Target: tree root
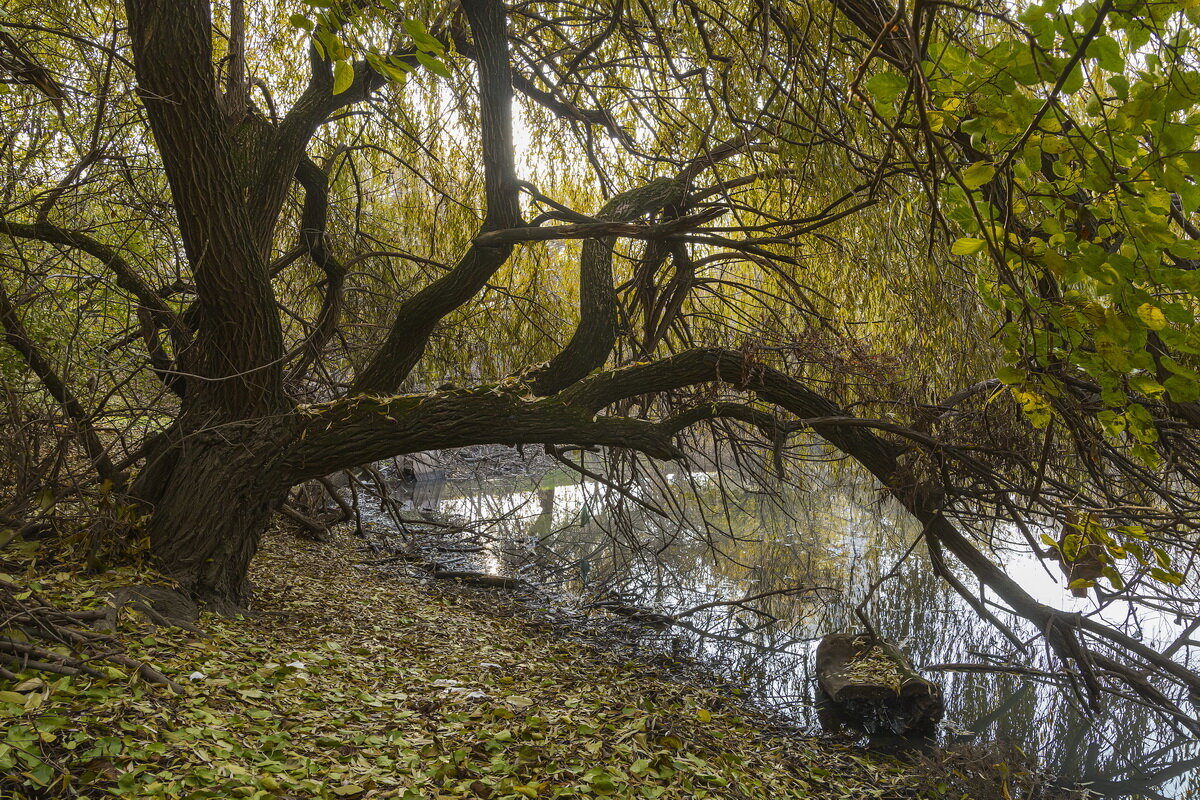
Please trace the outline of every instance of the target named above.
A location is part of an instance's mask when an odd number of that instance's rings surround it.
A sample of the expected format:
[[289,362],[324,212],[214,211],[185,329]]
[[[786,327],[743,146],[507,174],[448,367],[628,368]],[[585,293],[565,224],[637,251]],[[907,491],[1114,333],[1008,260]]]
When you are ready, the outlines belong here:
[[18,680],[18,673],[29,670],[58,675],[104,677],[104,673],[94,668],[92,664],[106,662],[132,671],[147,683],[164,685],[177,692],[183,691],[181,686],[147,664],[124,654],[115,638],[86,627],[87,623],[103,620],[110,616],[111,610],[68,611],[61,609],[31,590],[5,580],[0,580],[0,644],[0,678],[12,681]]

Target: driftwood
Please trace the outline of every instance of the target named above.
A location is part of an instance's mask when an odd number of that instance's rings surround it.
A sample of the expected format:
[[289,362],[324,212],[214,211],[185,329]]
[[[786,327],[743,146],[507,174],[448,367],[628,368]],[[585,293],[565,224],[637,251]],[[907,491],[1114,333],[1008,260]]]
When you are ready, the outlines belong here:
[[592,603],[587,607],[600,609],[616,615],[622,616],[633,622],[656,628],[664,628],[676,622],[675,618],[644,607],[629,605],[616,600],[605,600]]
[[415,553],[401,552],[385,558],[360,563],[361,566],[377,566],[400,562],[410,563],[421,568],[428,570],[431,577],[439,579],[455,580],[465,584],[487,588],[514,589],[528,588],[528,583],[522,579],[479,572],[447,569],[440,563]]
[[528,584],[522,579],[507,577],[472,571],[439,570],[432,572],[432,577],[440,579],[451,579],[472,585],[490,588],[513,589],[523,588]]
[[819,644],[816,652],[817,700],[819,718],[826,729],[834,732],[846,729],[868,734],[885,733],[916,736],[932,735],[944,712],[944,703],[940,687],[919,674],[905,655],[894,643],[867,635],[841,633],[825,636]]

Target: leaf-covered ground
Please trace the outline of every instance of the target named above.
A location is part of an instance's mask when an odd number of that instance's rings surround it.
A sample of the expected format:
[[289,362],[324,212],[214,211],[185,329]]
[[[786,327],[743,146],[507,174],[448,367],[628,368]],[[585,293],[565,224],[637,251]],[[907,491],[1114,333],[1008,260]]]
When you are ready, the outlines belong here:
[[[448,592],[356,567],[350,543],[323,545],[270,536],[254,565],[259,611],[246,618],[201,617],[207,639],[179,629],[157,628],[128,611],[119,632],[131,655],[147,660],[186,689],[182,695],[132,679],[115,667],[105,667],[110,679],[24,675],[0,694],[0,797],[327,798],[762,798],[872,798],[964,795],[931,772],[878,759],[825,740],[771,734],[765,720],[716,692],[674,681],[653,665],[547,632],[527,619],[494,610],[486,592]],[[91,579],[60,571],[37,580],[41,594],[78,607],[99,604],[113,582],[135,577],[121,572]]]

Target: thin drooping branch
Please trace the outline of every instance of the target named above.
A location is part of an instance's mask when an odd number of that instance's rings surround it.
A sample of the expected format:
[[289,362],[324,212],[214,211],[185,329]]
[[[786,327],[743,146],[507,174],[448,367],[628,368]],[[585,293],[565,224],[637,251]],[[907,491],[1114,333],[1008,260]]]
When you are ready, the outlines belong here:
[[[115,468],[87,413],[78,399],[58,374],[18,317],[5,287],[0,282],[0,329],[6,342],[21,358],[26,365],[38,378],[47,391],[60,406],[75,426],[80,442],[100,478],[111,482],[116,489],[123,488],[127,477]],[[0,257],[0,273],[7,269],[6,261]]]
[[[512,76],[513,87],[523,95],[562,118],[602,127],[625,146],[631,148],[633,144],[632,136],[622,128],[610,112],[602,109],[585,109],[564,100],[558,96],[537,86],[532,80],[518,71],[513,71]],[[476,59],[479,53],[461,29],[452,29],[451,35],[457,51],[468,58]]]
[[[332,62],[313,44],[309,50],[310,76],[305,89],[277,126],[264,139],[261,153],[265,160],[259,167],[259,178],[252,190],[252,210],[261,218],[255,223],[263,228],[274,225],[285,197],[287,185],[302,159],[315,132],[333,115],[341,109],[363,102],[387,83],[387,78],[374,70],[366,60],[353,63],[354,74],[351,85],[341,93],[333,94]],[[414,69],[419,65],[413,51],[397,49],[388,56],[389,60],[403,62]]]
[[670,238],[691,230],[711,220],[722,212],[718,209],[706,211],[655,224],[609,221],[595,221],[556,226],[524,226],[493,231],[475,236],[474,243],[481,246],[494,246],[524,242],[619,237],[650,240]]
[[[579,274],[580,320],[568,344],[544,367],[534,372],[530,381],[535,395],[548,395],[564,389],[593,370],[604,366],[616,343],[618,332],[618,305],[613,270],[613,256],[618,230],[585,241],[581,253]],[[675,178],[661,178],[613,197],[596,216],[597,220],[627,224],[646,215],[669,209],[676,218],[656,227],[663,236],[697,226],[724,213],[724,207],[713,208],[691,216],[684,216],[686,198],[693,180],[704,171],[744,151],[752,140],[746,135],[739,135],[704,151],[686,163]],[[644,260],[651,273],[666,255],[667,248],[648,248]]]
[[[480,109],[480,139],[482,144],[486,210],[480,233],[516,227],[521,222],[513,147],[511,70],[509,63],[505,7],[499,0],[467,0],[463,5],[478,53]],[[453,269],[402,304],[383,344],[353,383],[353,393],[388,393],[394,391],[417,363],[436,324],[448,314],[474,297],[508,258],[512,250],[512,244],[482,245],[473,243]]]
[[[138,317],[141,336],[146,346],[151,367],[166,387],[179,396],[184,396],[185,384],[175,359],[168,355],[159,335],[161,329],[167,329],[175,353],[184,353],[191,342],[192,331],[183,317],[175,312],[116,249],[83,232],[64,228],[48,222],[44,217],[53,198],[53,193],[39,211],[39,219],[34,223],[10,222],[0,217],[0,232],[14,238],[70,247],[86,253],[99,261],[112,272],[117,286],[131,294],[137,301],[136,313]],[[65,188],[65,182],[59,185]]]
[[80,231],[70,230],[44,221],[35,223],[19,223],[0,218],[0,233],[16,238],[66,246],[79,250],[95,258],[113,273],[117,286],[133,295],[140,305],[152,314],[157,324],[170,332],[176,347],[185,346],[191,333],[180,318],[117,250]]

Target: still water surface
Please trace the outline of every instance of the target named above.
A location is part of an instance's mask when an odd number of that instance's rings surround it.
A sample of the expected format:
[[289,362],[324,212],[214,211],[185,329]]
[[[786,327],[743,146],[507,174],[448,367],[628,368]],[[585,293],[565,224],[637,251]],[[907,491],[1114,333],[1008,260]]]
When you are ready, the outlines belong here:
[[[729,483],[720,472],[643,476],[618,491],[612,485],[566,473],[394,484],[393,496],[403,507],[484,532],[491,539],[466,556],[471,567],[495,574],[521,574],[569,604],[607,601],[674,614],[714,601],[731,601],[781,589],[804,590],[762,598],[745,608],[727,605],[695,611],[665,634],[673,647],[704,659],[746,687],[759,702],[814,728],[812,660],[817,639],[826,633],[860,629],[853,610],[859,606],[880,633],[901,643],[925,673],[942,683],[948,702],[942,741],[1006,741],[1037,757],[1044,768],[1107,797],[1200,798],[1200,744],[1137,705],[1117,701],[1099,712],[1084,712],[1068,692],[1025,675],[972,671],[961,666],[992,662],[1022,670],[1055,668],[1036,640],[1028,652],[1014,658],[1013,646],[932,573],[920,540],[920,526],[871,487],[829,468],[780,496]],[[1059,578],[1028,552],[1000,550],[1009,572],[1040,601],[1068,610],[1095,611],[1095,600],[1073,598]],[[1173,642],[1187,620],[1113,604],[1098,614],[1148,642]],[[1006,620],[1032,641],[1035,632],[1020,620]]]

